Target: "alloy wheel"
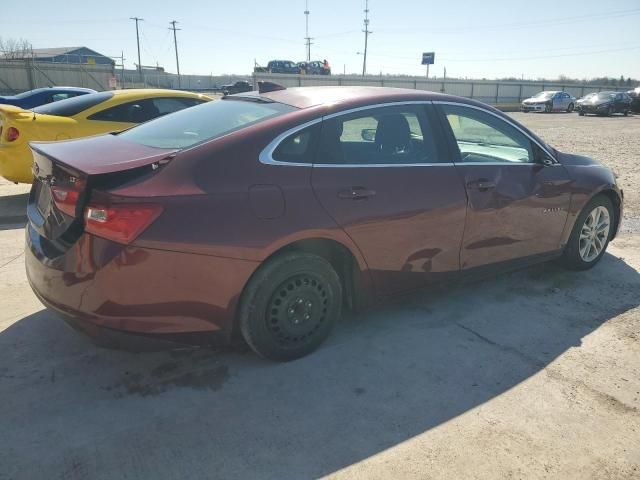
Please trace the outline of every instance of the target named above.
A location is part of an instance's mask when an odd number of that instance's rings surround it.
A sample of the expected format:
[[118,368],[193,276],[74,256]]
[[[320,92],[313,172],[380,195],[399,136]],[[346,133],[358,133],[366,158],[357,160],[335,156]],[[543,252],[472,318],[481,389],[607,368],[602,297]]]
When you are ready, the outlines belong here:
[[597,258],[606,246],[609,235],[610,227],[610,216],[608,210],[603,206],[596,206],[589,214],[586,218],[580,232],[579,241],[579,253],[583,261],[587,262],[591,262]]

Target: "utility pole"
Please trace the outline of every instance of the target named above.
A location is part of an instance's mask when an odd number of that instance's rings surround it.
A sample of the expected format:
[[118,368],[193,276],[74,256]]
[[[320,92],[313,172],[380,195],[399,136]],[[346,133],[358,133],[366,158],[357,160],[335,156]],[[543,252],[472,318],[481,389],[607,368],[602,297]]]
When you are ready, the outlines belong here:
[[181,88],[181,82],[180,75],[179,62],[178,51],[177,42],[176,31],[182,29],[176,28],[176,23],[180,23],[174,20],[169,23],[173,26],[169,30],[173,30],[174,42],[176,61],[178,80],[178,88]]
[[139,22],[144,20],[143,18],[135,17],[130,17],[130,19],[134,20],[136,25],[137,48],[138,58],[138,68],[140,79],[141,81],[142,79],[142,66],[141,61],[140,46],[139,29],[138,24]]
[[306,7],[304,12],[306,21],[306,34],[305,39],[307,55],[306,54],[307,62],[310,62],[311,55],[310,54],[310,49],[312,44],[311,40],[313,39],[309,36],[309,15],[310,13],[308,5],[308,0],[306,0]]
[[125,60],[123,51],[121,51],[121,58],[120,56],[121,62],[121,81],[122,85],[121,86],[123,90],[125,87],[125,81],[124,62]]
[[368,39],[368,35],[372,33],[369,29],[369,20],[368,16],[369,12],[368,5],[368,0],[365,0],[365,7],[364,14],[365,12],[364,25],[364,29],[363,31],[365,35],[364,55],[363,60],[363,74],[362,72],[363,78],[366,74],[366,65],[367,55]]

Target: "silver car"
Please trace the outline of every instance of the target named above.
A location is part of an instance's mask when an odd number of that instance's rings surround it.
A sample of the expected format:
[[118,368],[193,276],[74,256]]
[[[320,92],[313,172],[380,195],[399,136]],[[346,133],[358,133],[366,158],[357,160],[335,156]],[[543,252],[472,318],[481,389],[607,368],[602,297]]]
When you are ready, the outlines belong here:
[[524,112],[529,112],[533,111],[544,112],[561,111],[572,112],[575,106],[576,98],[565,92],[561,91],[543,91],[523,101],[521,105],[521,110]]

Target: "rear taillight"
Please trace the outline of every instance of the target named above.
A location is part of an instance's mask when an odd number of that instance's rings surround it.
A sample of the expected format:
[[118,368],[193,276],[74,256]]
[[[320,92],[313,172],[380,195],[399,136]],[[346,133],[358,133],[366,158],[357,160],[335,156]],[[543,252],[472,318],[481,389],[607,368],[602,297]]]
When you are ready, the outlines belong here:
[[58,209],[69,216],[75,217],[78,199],[81,192],[77,190],[52,186],[51,190],[54,201]]
[[6,132],[6,139],[8,142],[12,142],[18,139],[20,135],[19,131],[17,128],[13,127],[9,127]]
[[108,207],[97,205],[90,205],[85,208],[85,231],[92,234],[120,243],[127,244],[131,242],[159,216],[162,211],[162,206],[154,204],[128,204],[126,205],[113,205]]

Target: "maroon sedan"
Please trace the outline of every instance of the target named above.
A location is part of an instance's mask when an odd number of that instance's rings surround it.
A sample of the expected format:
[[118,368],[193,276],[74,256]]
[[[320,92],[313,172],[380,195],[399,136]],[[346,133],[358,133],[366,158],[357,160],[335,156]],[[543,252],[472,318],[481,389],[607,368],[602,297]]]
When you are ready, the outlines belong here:
[[285,88],[264,83],[259,91],[234,95],[154,120],[122,133],[64,142],[33,144],[35,181],[30,195],[26,236],[26,267],[31,286],[41,300],[87,332],[122,332],[185,341],[220,336],[227,341],[241,335],[256,352],[269,359],[290,360],[312,352],[327,338],[343,307],[358,309],[371,303],[457,277],[557,258],[573,269],[588,269],[599,261],[619,228],[623,196],[611,171],[590,158],[558,152],[512,118],[479,102],[436,93],[385,88],[351,87]]

